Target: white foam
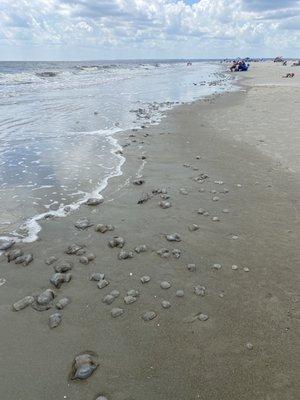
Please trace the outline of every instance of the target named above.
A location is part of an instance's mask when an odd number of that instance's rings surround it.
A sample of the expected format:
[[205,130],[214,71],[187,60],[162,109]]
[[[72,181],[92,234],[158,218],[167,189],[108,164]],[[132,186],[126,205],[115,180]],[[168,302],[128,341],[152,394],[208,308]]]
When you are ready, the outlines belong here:
[[[122,166],[125,161],[125,157],[116,152],[122,149],[116,138],[115,139],[112,135],[121,131],[122,130],[117,128],[109,132],[100,131],[88,132],[88,134],[106,134],[109,141],[113,148],[110,153],[119,159],[118,166],[105,178],[103,180],[100,185],[91,192],[87,193],[80,191],[73,193],[73,195],[84,194],[82,198],[76,202],[67,205],[69,207],[70,211],[65,211],[66,205],[62,205],[56,211],[51,211],[36,215],[24,222],[20,228],[26,232],[26,235],[22,235],[16,231],[12,232],[12,237],[17,241],[21,241],[25,243],[33,242],[38,239],[38,235],[41,230],[39,222],[49,216],[56,217],[65,217],[72,211],[75,211],[91,197],[101,199],[104,197],[100,194],[107,186],[110,179],[122,175]],[[53,202],[52,204],[57,204],[57,202]]]

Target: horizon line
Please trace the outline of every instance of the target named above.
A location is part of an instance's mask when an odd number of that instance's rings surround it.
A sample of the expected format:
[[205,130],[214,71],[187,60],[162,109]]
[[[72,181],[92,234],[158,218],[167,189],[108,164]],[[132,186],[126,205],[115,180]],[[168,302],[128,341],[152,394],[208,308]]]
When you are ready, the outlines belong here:
[[[111,59],[70,59],[40,60],[35,59],[29,60],[14,59],[8,60],[0,60],[0,62],[105,62],[107,61],[112,62],[118,62],[141,61],[195,61],[193,62],[200,61],[214,61],[227,60],[244,59],[248,58],[256,60],[272,60],[277,56],[271,57],[260,57],[250,56],[242,57],[239,56],[235,57],[231,57],[209,58],[139,58],[119,59],[115,58]],[[286,60],[298,59],[298,57],[282,57]]]

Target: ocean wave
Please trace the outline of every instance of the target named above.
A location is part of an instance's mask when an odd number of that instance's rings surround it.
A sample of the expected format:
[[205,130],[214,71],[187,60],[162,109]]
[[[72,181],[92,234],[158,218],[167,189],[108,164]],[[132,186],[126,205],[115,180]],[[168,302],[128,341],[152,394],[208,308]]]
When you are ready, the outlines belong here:
[[59,74],[58,72],[50,71],[45,71],[43,72],[36,72],[35,75],[42,78],[49,77],[55,77]]
[[74,68],[78,70],[90,72],[93,71],[97,71],[113,69],[120,68],[120,66],[116,64],[111,64],[107,65],[103,64],[105,65],[78,65],[74,67]]
[[126,74],[128,78],[140,71],[147,71],[160,68],[165,68],[169,67],[169,64],[148,63],[139,64],[135,63],[129,63],[119,64],[113,63],[111,64],[90,64],[92,65],[79,64],[74,66],[70,66],[65,69],[52,70],[42,69],[33,69],[23,72],[18,71],[14,72],[10,70],[7,72],[0,72],[0,86],[30,85],[35,84],[43,84],[52,82],[52,78],[59,78],[59,80],[55,79],[57,83],[67,80],[72,79],[71,77],[78,74],[84,73],[88,76],[89,74],[97,76],[98,72],[100,77],[103,72],[103,79],[109,75],[104,74],[105,71],[112,73],[108,76],[114,76],[114,79],[123,79]]
[[0,84],[1,86],[10,85],[24,85],[33,84],[39,82],[40,80],[38,77],[31,73],[0,73]]

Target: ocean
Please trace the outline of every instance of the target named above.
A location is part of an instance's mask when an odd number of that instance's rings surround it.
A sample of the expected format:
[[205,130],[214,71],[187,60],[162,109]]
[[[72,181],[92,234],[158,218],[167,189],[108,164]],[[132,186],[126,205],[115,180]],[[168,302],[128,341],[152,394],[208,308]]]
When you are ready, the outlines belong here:
[[194,62],[189,67],[185,61],[142,61],[101,62],[0,62],[0,236],[12,236],[18,240],[30,242],[37,238],[40,227],[38,221],[50,215],[63,216],[79,207],[89,197],[101,196],[101,191],[106,187],[110,178],[121,174],[124,158],[115,151],[121,148],[115,136],[119,132],[135,128],[140,129],[151,124],[157,124],[164,116],[165,111],[180,104],[196,100],[213,93],[234,90],[233,81],[218,62]]

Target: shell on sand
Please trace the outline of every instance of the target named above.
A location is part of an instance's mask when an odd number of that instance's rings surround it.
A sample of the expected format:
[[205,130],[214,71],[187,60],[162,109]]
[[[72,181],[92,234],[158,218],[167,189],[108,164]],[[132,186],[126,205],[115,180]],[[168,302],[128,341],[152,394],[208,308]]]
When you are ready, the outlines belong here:
[[13,250],[8,253],[7,254],[7,261],[9,262],[15,260],[17,258],[22,256],[23,255],[23,251],[20,249],[17,249]]
[[80,257],[79,262],[85,265],[90,264],[88,263],[92,261],[96,258],[94,254],[90,253],[88,254]]
[[85,352],[87,353],[82,353],[76,356],[73,362],[72,369],[71,379],[74,380],[84,380],[90,377],[98,367],[97,358],[96,354],[92,352]]
[[15,241],[13,239],[5,237],[0,237],[0,250],[7,250],[15,244]]
[[18,257],[14,260],[15,264],[23,264],[21,265],[26,266],[30,264],[33,260],[33,255],[29,253],[30,254],[25,254],[21,256]]
[[124,314],[124,309],[118,308],[113,308],[111,311],[111,316],[114,318],[116,318]]
[[207,321],[209,317],[205,314],[201,313],[200,313],[198,317],[199,320],[202,321]]
[[19,311],[25,308],[34,302],[34,297],[32,296],[27,296],[19,300],[13,304],[13,308],[15,311]]
[[51,276],[50,281],[56,288],[60,288],[63,283],[68,282],[72,279],[72,275],[69,273],[56,273]]
[[124,303],[128,305],[133,303],[137,301],[137,297],[132,296],[128,295],[130,296],[125,296],[124,299]]
[[113,295],[109,294],[105,296],[102,300],[102,302],[108,305],[112,304],[114,302],[115,298]]
[[85,204],[91,206],[96,206],[101,204],[105,201],[104,200],[103,198],[89,198],[86,202]]
[[183,322],[188,323],[193,323],[198,320],[199,320],[199,316],[201,315],[201,312],[199,312],[195,314],[191,314],[189,315],[185,318],[184,318]]
[[50,256],[49,258],[45,260],[45,264],[50,265],[51,265],[55,262],[58,261],[57,257],[55,256]]
[[144,252],[148,251],[147,250],[147,246],[145,245],[140,245],[138,246],[134,249],[136,253],[139,253],[137,254]]
[[109,285],[109,282],[107,280],[103,279],[104,280],[100,280],[97,284],[97,287],[100,289],[102,289]]
[[161,306],[165,309],[167,309],[171,307],[171,303],[168,301],[164,300],[161,302]]
[[129,296],[138,297],[140,294],[138,290],[132,289],[128,291],[127,292],[127,296]]
[[170,208],[172,206],[171,202],[165,201],[161,201],[160,203],[159,201],[159,206],[164,209]]
[[77,220],[75,224],[75,227],[80,230],[84,230],[92,226],[93,226],[93,222],[92,224],[88,218],[82,218],[84,219]]
[[253,350],[253,346],[254,347],[252,343],[248,342],[247,344],[246,342],[246,348],[249,350]]
[[193,224],[188,226],[189,231],[191,231],[191,232],[199,230],[200,227],[196,224]]
[[166,235],[166,239],[169,241],[173,241],[180,242],[181,240],[181,238],[179,234],[177,233],[171,233],[173,234],[168,234]]
[[161,194],[167,194],[167,188],[157,188],[152,190],[152,194],[156,195]]
[[114,230],[114,226],[112,225],[102,224],[98,224],[97,226],[96,224],[95,230],[96,232],[105,233],[108,231],[112,231]]
[[184,195],[188,195],[188,193],[187,189],[183,188],[181,188],[180,187],[179,192]]
[[111,240],[110,239],[108,243],[109,247],[113,248],[117,247],[119,248],[123,248],[125,244],[125,240],[124,238],[119,236],[117,236],[113,237]]
[[212,269],[219,270],[223,267],[221,266],[223,265],[216,263],[212,265]]
[[160,283],[160,287],[163,289],[169,289],[171,287],[171,283],[167,281],[163,281]]
[[151,200],[151,195],[148,193],[143,193],[141,197],[139,199],[137,203],[138,204],[143,204],[149,200],[150,198]]
[[199,208],[197,212],[198,214],[203,215],[205,215],[203,214],[207,211],[203,210],[205,209]]
[[69,299],[65,297],[63,298],[58,301],[57,301],[55,305],[57,309],[61,310],[65,308],[70,302],[70,299]]
[[149,276],[144,275],[146,276],[141,277],[141,281],[143,284],[148,283],[151,279],[151,277]]
[[172,249],[172,254],[176,259],[180,258],[181,254],[181,250],[179,249]]
[[139,179],[135,179],[133,182],[134,185],[138,185],[138,186],[143,184],[144,182],[145,184],[145,180],[141,178],[137,178]]
[[110,296],[111,294],[114,298],[118,298],[120,294],[120,292],[118,290],[114,289],[110,292]]
[[88,253],[86,256],[89,262],[94,260],[96,257],[93,253]]
[[157,253],[160,257],[165,258],[169,257],[171,254],[169,249],[163,248],[159,250],[158,249]]
[[52,314],[49,318],[49,327],[52,329],[56,327],[61,324],[62,318],[61,314],[57,313],[54,314]]
[[66,250],[66,254],[71,255],[77,254],[79,250],[80,250],[84,247],[83,246],[75,244],[73,244],[69,246],[68,247]]
[[142,315],[142,319],[145,321],[149,321],[154,319],[155,317],[156,319],[157,314],[153,311],[147,311]]
[[54,270],[59,273],[64,273],[69,271],[72,270],[73,266],[73,264],[69,262],[65,261],[63,261],[56,265],[54,266]]
[[199,296],[204,296],[206,291],[206,288],[203,286],[198,285],[194,287],[194,293]]
[[203,173],[201,173],[201,174],[194,178],[194,181],[202,183],[203,182],[210,177],[207,174]]
[[39,295],[38,295],[36,300],[38,304],[42,305],[46,305],[50,303],[54,299],[55,295],[54,291],[51,289],[46,289],[46,290]]
[[187,267],[188,271],[193,272],[197,271],[196,270],[196,265],[194,264],[188,264]]
[[93,273],[90,277],[89,279],[92,281],[96,281],[98,282],[104,279],[105,278],[105,274],[97,272],[95,273]]
[[130,259],[128,258],[133,258],[134,256],[133,252],[132,251],[122,250],[121,251],[118,255],[118,259],[121,260]]

